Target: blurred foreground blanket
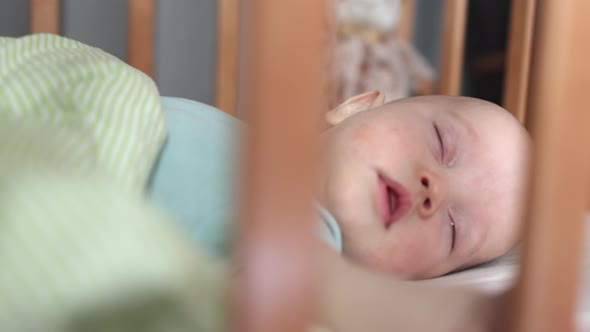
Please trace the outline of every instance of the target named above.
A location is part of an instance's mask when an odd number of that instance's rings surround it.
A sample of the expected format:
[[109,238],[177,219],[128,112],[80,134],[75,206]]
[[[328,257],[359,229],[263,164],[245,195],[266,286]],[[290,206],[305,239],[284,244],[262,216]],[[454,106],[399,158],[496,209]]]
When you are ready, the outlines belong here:
[[71,40],[51,35],[33,35],[16,39],[0,38],[0,331],[163,331],[222,331],[226,306],[224,268],[211,261],[175,228],[173,223],[150,204],[145,197],[146,181],[165,138],[165,127],[157,89],[147,76],[102,51]]

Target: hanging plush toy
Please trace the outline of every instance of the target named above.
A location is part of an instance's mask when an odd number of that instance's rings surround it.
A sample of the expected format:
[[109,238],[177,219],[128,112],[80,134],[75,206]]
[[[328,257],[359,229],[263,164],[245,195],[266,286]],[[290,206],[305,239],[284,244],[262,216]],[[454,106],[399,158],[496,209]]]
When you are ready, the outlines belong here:
[[400,20],[401,6],[401,0],[337,0],[337,21],[338,31],[335,69],[337,92],[337,100],[343,100],[366,91],[379,90],[385,94],[386,101],[407,97],[413,93],[422,94],[430,93],[434,76],[433,69],[411,44],[395,36],[395,30]]

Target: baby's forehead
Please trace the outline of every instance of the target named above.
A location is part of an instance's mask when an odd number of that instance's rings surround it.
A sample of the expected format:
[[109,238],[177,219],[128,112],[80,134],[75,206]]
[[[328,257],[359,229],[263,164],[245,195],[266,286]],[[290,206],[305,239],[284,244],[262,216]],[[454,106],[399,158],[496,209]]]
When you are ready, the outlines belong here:
[[479,99],[468,97],[434,96],[427,96],[423,97],[415,97],[407,100],[409,103],[419,105],[423,109],[434,114],[444,114],[456,118],[471,122],[478,127],[477,124],[482,124],[489,127],[500,126],[512,127],[520,130],[522,126],[510,113],[503,108],[491,102]]
[[433,96],[421,96],[402,99],[392,102],[393,103],[400,103],[399,107],[405,104],[407,106],[412,105],[425,107],[441,112],[464,111],[475,110],[504,111],[504,109],[493,103],[483,100],[471,97],[455,96],[441,96],[435,95]]

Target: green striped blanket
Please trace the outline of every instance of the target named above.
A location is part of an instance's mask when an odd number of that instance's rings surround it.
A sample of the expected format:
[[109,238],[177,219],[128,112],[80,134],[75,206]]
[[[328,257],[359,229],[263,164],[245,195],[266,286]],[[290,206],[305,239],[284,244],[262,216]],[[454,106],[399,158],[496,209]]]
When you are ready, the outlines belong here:
[[151,79],[112,56],[78,42],[52,35],[32,35],[16,39],[0,38],[0,331],[166,331],[223,331],[225,305],[223,269],[204,257],[174,226],[166,217],[150,205],[144,194],[145,184],[165,137],[165,127],[160,108],[158,92]]

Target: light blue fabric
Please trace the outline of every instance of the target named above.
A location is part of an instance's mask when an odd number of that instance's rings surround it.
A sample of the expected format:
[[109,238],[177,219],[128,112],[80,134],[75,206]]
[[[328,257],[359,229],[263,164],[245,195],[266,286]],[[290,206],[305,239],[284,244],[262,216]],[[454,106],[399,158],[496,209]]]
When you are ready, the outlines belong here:
[[322,239],[328,244],[340,253],[342,250],[342,242],[341,231],[336,221],[329,211],[319,205],[317,205],[319,234]]
[[155,201],[163,207],[174,218],[179,221],[193,239],[214,253],[224,256],[229,252],[230,235],[229,221],[233,219],[232,215],[236,203],[232,189],[235,178],[235,166],[237,162],[236,140],[243,126],[238,120],[208,105],[184,99],[162,97],[161,102],[168,128],[168,136],[158,162],[155,166],[148,189]]
[[[165,209],[173,217],[178,220],[192,238],[219,257],[226,257],[231,250],[230,246],[232,230],[230,222],[234,219],[232,215],[236,206],[235,196],[232,190],[236,177],[239,153],[236,146],[245,127],[240,121],[210,106],[186,99],[162,97],[161,102],[169,132],[158,162],[154,168],[148,189],[153,199]],[[318,231],[320,236],[336,250],[341,251],[341,238],[339,228],[332,216],[324,209],[318,206]]]

